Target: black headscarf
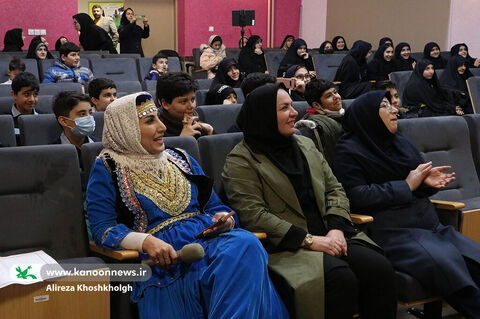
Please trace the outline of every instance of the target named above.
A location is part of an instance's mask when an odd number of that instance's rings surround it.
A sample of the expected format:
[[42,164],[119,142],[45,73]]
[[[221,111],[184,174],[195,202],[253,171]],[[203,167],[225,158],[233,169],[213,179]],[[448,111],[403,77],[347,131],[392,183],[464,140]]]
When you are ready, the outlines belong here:
[[22,47],[24,46],[24,42],[22,38],[22,32],[23,32],[21,28],[17,28],[9,30],[5,33],[4,40],[4,47],[3,51],[6,52],[15,52],[22,51]]
[[413,62],[417,61],[410,55],[408,59],[404,59],[401,55],[401,52],[404,47],[408,47],[409,49],[411,48],[409,44],[405,42],[400,42],[395,48],[394,61],[396,68],[397,71],[408,71],[413,70],[413,65],[412,67]]
[[218,69],[216,73],[212,83],[210,87],[213,87],[220,84],[223,85],[227,85],[233,88],[237,88],[240,87],[243,80],[242,74],[240,73],[238,81],[234,81],[227,73],[230,67],[234,66],[239,68],[237,61],[233,58],[224,58],[219,64]]
[[444,69],[446,64],[446,62],[440,54],[439,57],[435,58],[431,57],[430,54],[431,50],[435,47],[439,48],[440,51],[440,47],[437,43],[433,42],[430,42],[425,45],[423,53],[425,59],[429,59],[432,63],[434,66],[434,70],[440,69]]
[[393,48],[392,44],[386,43],[381,46],[376,52],[372,61],[368,63],[368,79],[377,81],[388,80],[388,74],[397,70],[396,69],[393,59],[389,61],[385,60],[384,56],[384,52],[389,48]]
[[[301,65],[293,65],[289,67],[285,73],[285,78],[291,78],[295,77],[295,75],[296,71],[302,68],[305,68],[305,66]],[[290,97],[291,97],[293,101],[305,101],[304,93],[291,89],[289,91]]]
[[[336,36],[332,39],[332,43],[333,45],[334,51],[347,51],[349,50],[347,46],[346,42],[343,36]],[[340,50],[337,46],[337,41],[342,38],[345,44],[344,48]]]
[[393,47],[393,40],[389,37],[384,37],[380,39],[379,42],[378,48],[381,49],[379,48],[387,42],[387,41],[391,41],[390,42],[392,45]]
[[277,76],[283,76],[283,74],[290,66],[295,65],[305,65],[308,71],[314,71],[314,68],[312,58],[310,55],[307,59],[305,59],[297,54],[297,50],[302,46],[305,46],[308,54],[308,50],[307,43],[302,39],[298,37],[293,43],[287,51],[280,64],[277,74]]
[[206,104],[209,105],[218,105],[223,104],[223,101],[232,93],[236,94],[233,88],[227,85],[224,85],[220,84],[210,88],[207,94],[206,99]]
[[456,44],[451,48],[450,53],[451,56],[459,55],[459,51],[461,46],[465,46],[465,47],[467,51],[467,55],[466,59],[468,64],[468,67],[475,67],[474,64],[476,59],[470,56],[468,52],[468,46],[464,43],[458,43],[460,44]]
[[132,10],[130,11],[134,12],[132,8],[126,8],[123,12],[121,17],[120,26],[125,26],[130,24],[130,21],[127,19],[126,14],[128,10]]
[[[345,133],[336,145],[335,154],[333,165],[334,173],[346,190],[365,183],[357,179],[348,172],[359,170],[357,166],[361,166],[363,171],[372,174],[367,178],[374,183],[383,183],[394,180],[404,180],[411,170],[415,169],[419,164],[424,162],[423,158],[410,140],[399,133],[392,134],[388,130],[379,115],[379,106],[383,98],[388,95],[389,91],[371,91],[359,97],[347,108],[344,118],[343,125]],[[350,160],[345,160],[345,157],[356,158],[354,163]]]
[[61,36],[56,40],[55,45],[55,50],[58,51],[59,51],[61,46],[62,46],[61,39],[63,38],[67,39],[67,43],[68,41],[68,40],[65,36]]
[[48,46],[42,41],[41,36],[37,36],[32,39],[32,40],[29,46],[29,49],[26,58],[29,59],[34,59],[39,60],[38,56],[37,56],[36,52],[41,46],[45,46],[47,50],[46,60],[47,59],[54,59],[53,55],[48,51]]
[[263,40],[257,35],[252,35],[248,40],[245,46],[241,51],[239,55],[239,64],[240,70],[246,74],[246,75],[251,73],[258,72],[262,72],[260,73],[266,72],[267,68],[263,51],[262,50],[262,54],[255,54],[255,47],[258,42]]
[[103,29],[95,24],[91,17],[85,13],[78,13],[72,17],[77,20],[81,27],[80,32],[79,41],[82,46],[84,50],[107,50],[111,53],[117,53],[113,45],[113,43],[107,32]]
[[429,110],[437,115],[451,115],[455,114],[455,106],[449,102],[440,86],[436,73],[434,73],[432,79],[428,80],[423,77],[423,73],[427,66],[433,63],[427,59],[423,59],[417,63],[405,87],[402,99],[403,105],[419,108],[423,103]]
[[284,39],[281,44],[280,48],[283,49],[284,46],[286,42],[289,38],[293,38],[291,39],[295,40],[295,37],[292,35],[286,35]]
[[[332,42],[327,40],[328,41],[324,41],[320,46],[318,50],[320,54],[330,54],[334,52],[333,46]],[[325,46],[329,43],[332,45],[332,49],[330,50],[325,50]]]
[[[473,75],[469,70],[468,66],[467,59],[462,56],[458,55],[453,55],[450,59],[439,80],[442,86],[443,86],[461,91],[465,93],[467,92],[466,80]],[[463,64],[467,64],[467,67],[465,71],[464,74],[458,74],[458,67]]]
[[352,47],[349,52],[349,53],[355,60],[359,65],[365,65],[366,63],[366,57],[367,53],[371,50],[372,46],[371,44],[365,41],[361,40],[356,40],[358,41],[355,41]]

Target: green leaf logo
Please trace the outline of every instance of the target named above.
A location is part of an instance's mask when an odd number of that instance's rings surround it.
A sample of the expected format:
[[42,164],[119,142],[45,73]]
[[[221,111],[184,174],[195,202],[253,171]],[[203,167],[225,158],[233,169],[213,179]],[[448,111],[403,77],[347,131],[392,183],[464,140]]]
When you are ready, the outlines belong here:
[[24,270],[22,271],[20,267],[21,266],[17,266],[16,268],[17,274],[17,278],[24,279],[28,279],[26,278],[31,277],[33,279],[37,279],[37,277],[36,276],[32,274],[28,274],[28,270],[32,268],[33,267],[29,266]]

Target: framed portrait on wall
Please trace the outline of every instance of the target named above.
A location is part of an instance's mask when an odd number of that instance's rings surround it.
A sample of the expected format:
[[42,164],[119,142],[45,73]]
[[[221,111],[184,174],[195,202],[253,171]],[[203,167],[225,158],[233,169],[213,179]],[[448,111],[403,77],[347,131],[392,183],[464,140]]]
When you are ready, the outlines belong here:
[[92,7],[95,5],[100,5],[104,11],[104,15],[113,18],[117,27],[120,25],[121,16],[123,12],[124,8],[124,2],[122,1],[92,1],[88,3],[88,12],[92,19],[94,19],[93,15],[92,14]]

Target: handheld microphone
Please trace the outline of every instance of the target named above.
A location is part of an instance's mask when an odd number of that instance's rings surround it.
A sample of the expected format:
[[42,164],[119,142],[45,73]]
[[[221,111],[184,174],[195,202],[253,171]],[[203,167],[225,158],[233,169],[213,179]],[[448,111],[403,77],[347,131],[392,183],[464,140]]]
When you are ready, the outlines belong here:
[[[177,250],[178,258],[181,260],[185,263],[190,264],[197,261],[201,260],[204,256],[204,252],[205,253],[203,248],[200,244],[196,243],[191,243],[193,244],[188,244],[184,246],[178,252]],[[142,263],[152,266],[156,265],[149,257],[148,259],[142,260]]]

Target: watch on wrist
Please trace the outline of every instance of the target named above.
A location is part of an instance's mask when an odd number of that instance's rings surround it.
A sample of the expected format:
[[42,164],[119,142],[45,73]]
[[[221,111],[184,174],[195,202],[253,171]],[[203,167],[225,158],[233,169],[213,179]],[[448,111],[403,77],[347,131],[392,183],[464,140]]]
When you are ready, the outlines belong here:
[[303,247],[307,248],[311,246],[313,243],[313,235],[312,235],[308,233],[307,234],[304,239],[303,242]]

